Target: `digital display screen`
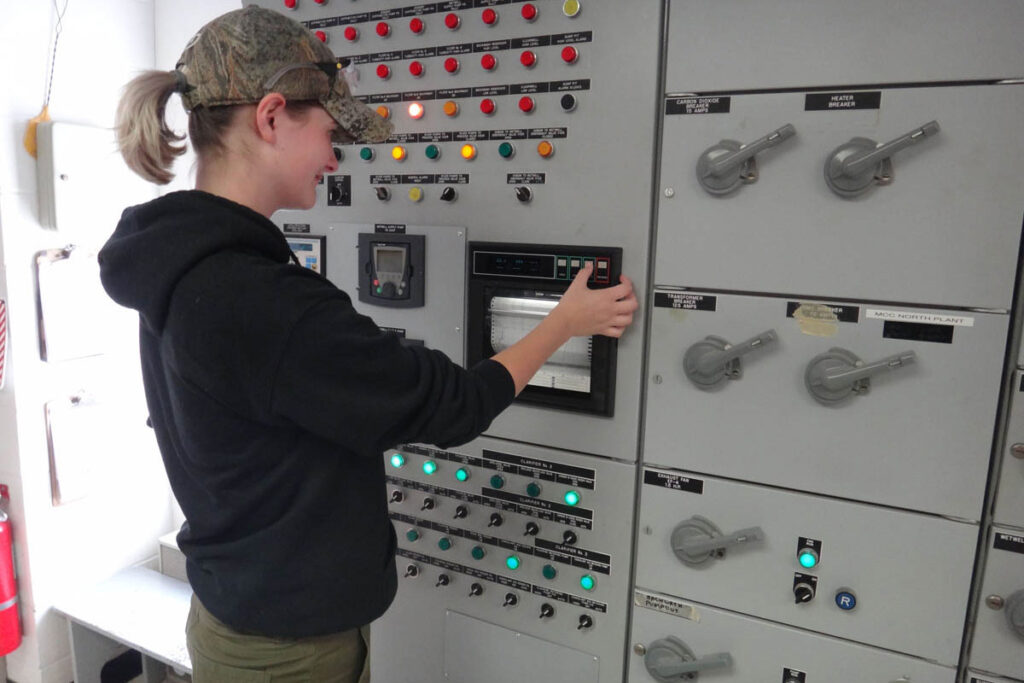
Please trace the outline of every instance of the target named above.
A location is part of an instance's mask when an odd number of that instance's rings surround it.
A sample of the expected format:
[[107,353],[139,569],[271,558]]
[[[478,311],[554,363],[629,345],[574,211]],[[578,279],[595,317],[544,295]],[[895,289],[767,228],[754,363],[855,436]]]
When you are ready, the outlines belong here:
[[555,255],[476,251],[473,254],[473,262],[474,274],[480,275],[484,274],[517,277],[551,279],[555,277]]
[[405,250],[400,248],[386,247],[378,247],[374,247],[375,268],[379,272],[402,273],[404,269],[405,257]]

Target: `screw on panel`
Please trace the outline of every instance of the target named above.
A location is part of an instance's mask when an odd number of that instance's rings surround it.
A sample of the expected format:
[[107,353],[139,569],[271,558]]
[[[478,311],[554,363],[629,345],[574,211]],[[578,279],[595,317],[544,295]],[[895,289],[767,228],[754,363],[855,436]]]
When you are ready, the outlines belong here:
[[985,601],[986,605],[991,609],[995,610],[999,610],[1003,608],[1005,602],[1003,597],[998,595],[992,595],[986,596]]
[[654,384],[659,385],[663,382],[663,377],[659,374],[655,374],[652,378],[652,380]]
[[1024,459],[1024,443],[1016,443],[1011,446],[1011,452],[1013,456],[1019,459]]
[[645,645],[641,643],[636,643],[633,647],[634,653],[638,655],[645,655],[647,651]]
[[664,190],[664,194],[666,198],[673,198],[675,194],[674,188],[669,187]]

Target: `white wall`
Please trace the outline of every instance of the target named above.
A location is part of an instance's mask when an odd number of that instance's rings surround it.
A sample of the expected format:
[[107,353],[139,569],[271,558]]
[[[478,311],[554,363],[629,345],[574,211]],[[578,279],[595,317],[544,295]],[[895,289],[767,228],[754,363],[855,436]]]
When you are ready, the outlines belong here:
[[[45,95],[56,13],[51,1],[36,0],[4,3],[0,7],[0,103],[0,296],[9,303],[8,383],[0,393],[0,481],[11,489],[10,512],[14,530],[25,641],[8,659],[8,676],[19,683],[66,683],[72,679],[66,623],[51,607],[61,594],[155,556],[157,537],[176,527],[174,506],[151,431],[143,425],[146,413],[139,375],[134,316],[109,331],[106,354],[89,359],[47,364],[39,359],[32,264],[35,252],[65,245],[70,237],[42,227],[39,219],[35,161],[21,146],[28,119],[38,113]],[[49,114],[54,120],[110,128],[121,86],[138,71],[149,68],[170,69],[188,38],[211,17],[242,5],[236,0],[69,0],[58,48]],[[86,498],[59,506],[52,505],[44,413],[45,402],[85,388],[106,396],[118,423],[102,447],[91,454],[102,475]],[[183,177],[174,186],[187,188],[189,161],[182,163]],[[97,178],[97,191],[114,193],[119,190]],[[114,226],[110,225],[91,236],[99,244]]]

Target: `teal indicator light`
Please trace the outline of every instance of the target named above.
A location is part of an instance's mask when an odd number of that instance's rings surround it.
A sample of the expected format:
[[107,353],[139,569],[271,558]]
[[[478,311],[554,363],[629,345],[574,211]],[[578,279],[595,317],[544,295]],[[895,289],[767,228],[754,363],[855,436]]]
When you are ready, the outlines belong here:
[[438,467],[435,461],[431,460],[425,460],[422,466],[423,472],[428,475],[432,475],[436,473]]
[[452,546],[452,541],[446,537],[442,537],[438,542],[438,546],[440,550],[445,551],[449,550]]
[[506,559],[505,563],[507,568],[514,571],[520,568],[521,562],[517,555],[509,555]]
[[415,542],[419,539],[420,535],[418,531],[414,529],[410,529],[406,535],[407,540],[411,542]]
[[461,482],[464,482],[468,480],[470,476],[469,469],[462,467],[457,470],[455,474],[456,479]]
[[428,159],[432,160],[436,160],[440,157],[441,153],[440,148],[434,144],[429,144],[425,149],[425,155]]
[[557,576],[557,569],[550,564],[545,564],[542,569],[542,573],[545,579],[552,580]]
[[474,559],[479,560],[483,559],[486,553],[483,547],[479,546],[472,547],[471,554]]
[[800,552],[798,559],[801,566],[807,569],[813,569],[818,563],[818,554],[812,550],[806,549]]
[[584,590],[589,591],[593,590],[596,582],[592,576],[587,574],[580,577],[580,585]]
[[576,506],[580,501],[580,494],[574,490],[570,490],[565,493],[564,498],[565,503],[570,506]]
[[499,145],[498,151],[500,156],[505,159],[509,159],[513,157],[515,152],[514,146],[508,142],[504,142]]
[[505,483],[504,478],[500,475],[496,474],[491,476],[490,480],[490,484],[492,488],[497,489],[503,488]]
[[396,468],[400,468],[404,466],[406,461],[403,455],[399,453],[396,453],[391,456],[390,461],[392,466]]
[[369,161],[373,160],[374,156],[374,150],[369,147],[362,147],[359,152],[360,158],[364,161]]
[[531,497],[535,498],[541,495],[541,486],[536,483],[532,482],[526,486],[526,490],[527,494]]

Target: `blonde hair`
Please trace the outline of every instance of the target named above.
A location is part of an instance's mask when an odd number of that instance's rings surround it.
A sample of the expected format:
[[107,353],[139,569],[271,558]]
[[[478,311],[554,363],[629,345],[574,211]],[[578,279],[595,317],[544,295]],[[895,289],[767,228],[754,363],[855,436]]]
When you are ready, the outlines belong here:
[[[119,151],[130,169],[145,179],[158,184],[168,184],[174,176],[170,169],[176,157],[185,153],[185,136],[170,129],[165,121],[166,106],[170,97],[182,84],[177,71],[152,71],[142,72],[126,85],[116,113],[115,126]],[[193,109],[188,115],[188,137],[196,154],[201,157],[209,152],[224,148],[223,137],[242,105],[200,106]],[[303,117],[311,108],[321,106],[318,101],[287,100],[285,110],[292,117]]]
[[185,136],[170,129],[165,120],[166,102],[176,90],[179,82],[176,72],[151,70],[142,73],[130,81],[125,87],[116,112],[115,124],[118,146],[122,156],[129,167],[140,176],[154,183],[167,184],[175,176],[169,170],[175,158],[185,153],[186,147],[183,143]]

